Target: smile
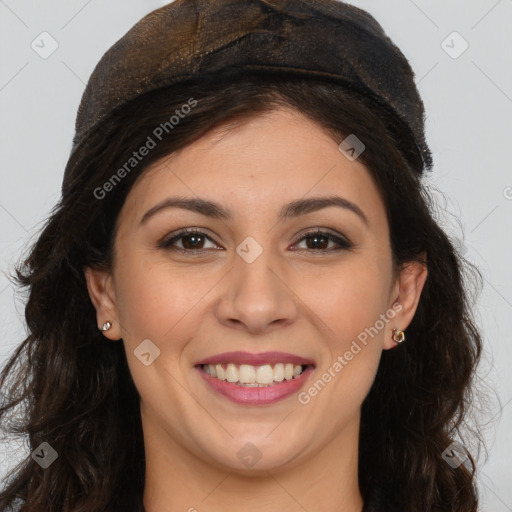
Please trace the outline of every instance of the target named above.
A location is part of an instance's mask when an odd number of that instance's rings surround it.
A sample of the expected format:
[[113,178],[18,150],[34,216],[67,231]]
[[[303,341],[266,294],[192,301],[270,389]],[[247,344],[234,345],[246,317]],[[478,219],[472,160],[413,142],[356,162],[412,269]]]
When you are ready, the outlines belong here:
[[279,352],[269,352],[261,354],[251,354],[247,352],[232,352],[230,353],[220,354],[199,362],[195,366],[203,380],[208,384],[209,390],[239,404],[254,405],[265,405],[284,399],[297,392],[302,388],[316,366],[312,361],[295,355]]

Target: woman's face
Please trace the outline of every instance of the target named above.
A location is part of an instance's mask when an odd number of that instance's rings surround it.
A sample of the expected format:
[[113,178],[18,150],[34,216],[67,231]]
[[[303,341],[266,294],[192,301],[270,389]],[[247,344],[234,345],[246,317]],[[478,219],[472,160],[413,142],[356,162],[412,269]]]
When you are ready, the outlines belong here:
[[[112,274],[87,270],[90,293],[98,312],[99,325],[110,319],[114,326],[105,335],[124,342],[130,370],[141,398],[141,411],[145,434],[163,450],[187,453],[208,464],[237,471],[293,467],[358,434],[360,407],[374,380],[382,350],[397,346],[391,337],[394,326],[405,330],[414,313],[424,276],[413,264],[403,271],[393,267],[385,207],[369,171],[356,159],[351,161],[318,125],[291,109],[281,109],[256,117],[232,130],[216,130],[147,170],[131,189],[119,217]],[[204,372],[207,362],[218,376]],[[184,228],[201,233],[179,235]],[[292,372],[304,370],[300,376],[290,379]],[[326,198],[335,199],[326,207]]]

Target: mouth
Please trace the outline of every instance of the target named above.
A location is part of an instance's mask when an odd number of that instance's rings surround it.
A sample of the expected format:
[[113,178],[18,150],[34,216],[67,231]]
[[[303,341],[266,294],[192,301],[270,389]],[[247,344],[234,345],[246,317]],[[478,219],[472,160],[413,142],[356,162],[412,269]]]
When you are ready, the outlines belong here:
[[194,366],[211,390],[237,403],[256,405],[269,404],[285,398],[298,391],[303,386],[315,367],[314,362],[295,355],[275,352],[260,354],[252,354],[244,352],[233,352],[218,355],[199,362]]

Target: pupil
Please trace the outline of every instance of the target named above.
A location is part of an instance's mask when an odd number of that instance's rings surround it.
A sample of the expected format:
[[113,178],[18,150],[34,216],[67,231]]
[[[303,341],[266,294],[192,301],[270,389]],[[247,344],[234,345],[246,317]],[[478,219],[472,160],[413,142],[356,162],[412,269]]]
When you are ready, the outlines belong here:
[[[313,240],[315,245],[317,244],[318,240],[322,240],[322,238],[325,242],[326,238],[326,237],[322,235],[312,235],[314,236],[310,237],[310,240]],[[313,247],[316,248],[320,248],[317,246]]]
[[[184,243],[183,244],[185,248],[190,248],[195,249],[197,248],[197,244],[200,243],[200,239],[203,238],[199,235],[188,235],[183,238]],[[185,242],[188,240],[192,240],[192,244]],[[192,246],[190,247],[187,246]]]
[[[199,244],[201,243],[202,235],[188,235],[183,238],[183,244],[185,248],[197,249]],[[313,248],[317,249],[320,248],[325,248],[326,237],[322,235],[313,235],[309,237],[309,241],[312,241]],[[320,243],[322,247],[318,247]],[[321,241],[324,241],[323,245]]]

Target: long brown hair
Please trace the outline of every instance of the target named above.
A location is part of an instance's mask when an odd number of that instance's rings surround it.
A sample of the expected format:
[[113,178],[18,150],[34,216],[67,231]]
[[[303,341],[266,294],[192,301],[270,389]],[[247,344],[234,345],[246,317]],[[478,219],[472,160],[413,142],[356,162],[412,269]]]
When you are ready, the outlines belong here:
[[[193,142],[221,123],[238,122],[280,106],[292,106],[316,122],[339,143],[352,132],[367,146],[359,160],[369,168],[382,194],[387,210],[393,255],[398,265],[427,253],[428,277],[414,318],[407,331],[407,342],[394,350],[384,351],[373,385],[362,406],[359,459],[359,485],[367,510],[378,510],[378,503],[384,500],[387,510],[477,512],[477,492],[474,480],[475,464],[471,471],[463,465],[453,469],[442,456],[454,439],[463,440],[473,393],[473,383],[481,351],[481,337],[471,315],[470,288],[478,274],[459,254],[434,218],[435,207],[423,182],[421,162],[414,159],[413,143],[393,116],[369,98],[332,81],[270,74],[208,77],[200,83],[188,82],[142,95],[117,111],[101,132],[91,135],[84,146],[68,160],[61,198],[28,255],[16,268],[15,284],[28,290],[25,316],[29,333],[2,370],[0,383],[5,399],[0,408],[0,422],[6,431],[27,437],[32,451],[46,441],[58,452],[58,460],[44,470],[28,455],[11,473],[0,498],[0,512],[18,504],[23,512],[51,510],[62,512],[86,512],[142,510],[145,465],[138,392],[130,376],[123,344],[107,343],[97,328],[95,311],[88,295],[83,272],[84,265],[110,267],[117,216],[133,183],[150,164]],[[198,103],[104,199],[95,197],[94,190],[101,187],[158,126],[192,98]],[[22,406],[24,411],[16,418],[12,413]]]

